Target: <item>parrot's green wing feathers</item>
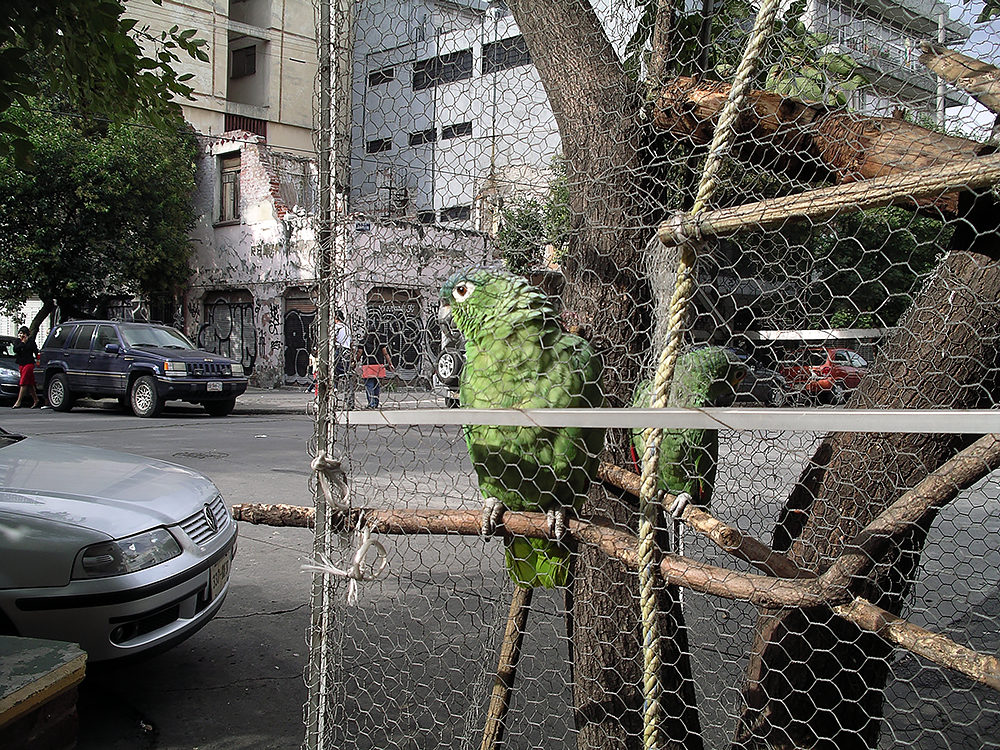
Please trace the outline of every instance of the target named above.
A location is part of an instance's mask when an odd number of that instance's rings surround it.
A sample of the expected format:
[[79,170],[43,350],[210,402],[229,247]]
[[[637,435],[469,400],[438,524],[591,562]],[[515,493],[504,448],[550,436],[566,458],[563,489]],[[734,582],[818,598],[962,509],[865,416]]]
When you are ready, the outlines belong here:
[[[454,275],[441,291],[442,309],[466,338],[466,359],[460,386],[461,405],[472,408],[582,408],[603,406],[604,400],[600,383],[601,363],[586,341],[563,331],[545,295],[522,279],[502,272],[474,269]],[[598,455],[603,446],[603,428],[551,428],[536,426],[504,426],[466,425],[465,438],[483,495],[498,500],[511,510],[534,511],[576,507],[583,500],[592,477],[596,474]],[[565,585],[570,559],[565,546],[545,540],[520,539],[511,541],[507,551],[508,570],[517,584],[527,587]]]
[[[718,434],[716,430],[686,428],[663,430],[658,466],[658,488],[675,495],[687,492],[696,504],[707,508],[711,501],[718,457]],[[671,407],[700,408],[713,405],[722,394],[736,385],[747,373],[745,365],[730,358],[725,349],[718,347],[705,347],[687,352],[678,358],[667,404]],[[652,383],[646,380],[637,390],[634,406],[650,407]],[[646,446],[642,430],[634,430],[633,442],[639,462],[643,461]]]

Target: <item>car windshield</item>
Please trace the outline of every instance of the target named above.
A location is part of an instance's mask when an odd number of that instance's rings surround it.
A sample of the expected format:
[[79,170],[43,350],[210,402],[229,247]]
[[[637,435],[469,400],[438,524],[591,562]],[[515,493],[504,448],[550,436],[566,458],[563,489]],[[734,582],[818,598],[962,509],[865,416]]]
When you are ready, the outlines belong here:
[[0,357],[14,357],[13,343],[15,342],[8,340],[0,340]]
[[173,329],[162,327],[121,325],[120,329],[122,336],[127,344],[132,347],[152,347],[176,349],[191,350],[195,349],[192,343],[181,333]]
[[808,356],[809,364],[812,366],[821,366],[827,363],[827,354],[825,350],[808,350]]

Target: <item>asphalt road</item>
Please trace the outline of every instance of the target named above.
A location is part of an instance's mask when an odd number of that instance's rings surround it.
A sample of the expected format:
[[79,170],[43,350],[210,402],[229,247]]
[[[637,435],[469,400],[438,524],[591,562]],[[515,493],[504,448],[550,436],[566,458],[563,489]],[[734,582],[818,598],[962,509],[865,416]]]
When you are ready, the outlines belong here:
[[[313,536],[308,529],[263,527],[242,523],[228,597],[220,612],[206,627],[173,649],[146,661],[119,667],[90,666],[79,694],[79,750],[190,750],[283,749],[300,747],[304,733],[303,709],[307,693],[303,677],[308,651],[305,638],[308,625],[310,576],[299,569],[309,558]],[[169,407],[160,419],[142,420],[107,409],[80,407],[65,415],[47,410],[2,410],[0,424],[5,429],[77,444],[120,450],[186,465],[210,476],[230,505],[237,502],[281,502],[310,505],[308,444],[314,427],[299,404],[307,399],[292,397],[279,413],[271,399],[267,409],[250,398],[234,415],[221,419],[208,418],[200,408]]]
[[[219,615],[200,632],[165,654],[128,666],[90,670],[80,692],[81,750],[298,748],[302,742],[310,578],[299,569],[310,557],[310,531],[243,525],[229,595]],[[458,746],[481,726],[482,712],[469,699],[487,691],[508,600],[496,543],[474,539],[391,538],[389,575],[364,587],[362,607],[339,607],[336,616],[345,645],[337,667],[343,705],[334,746]],[[157,420],[140,420],[109,409],[78,408],[68,415],[34,410],[0,411],[0,426],[33,435],[132,452],[189,466],[209,475],[229,502],[310,503],[308,445],[313,431],[304,393],[249,393],[229,418],[213,419],[196,407],[171,407]],[[905,616],[985,653],[1000,652],[1000,543],[1000,485],[994,480],[982,483],[941,511],[924,548],[921,571]],[[341,449],[355,479],[356,504],[386,507],[479,505],[468,464],[454,428],[369,429],[361,427],[340,433]],[[881,745],[998,747],[1000,705],[996,693],[900,652],[894,656],[886,696],[886,723]],[[715,514],[766,541],[788,488],[815,444],[815,434],[723,434]],[[707,746],[726,746],[740,703],[740,685],[757,613],[752,607],[688,593],[684,603]],[[535,598],[519,680],[519,718],[508,737],[509,747],[575,747],[566,693],[568,670],[560,600],[544,594]],[[688,555],[722,565],[733,564],[703,540],[685,535]]]

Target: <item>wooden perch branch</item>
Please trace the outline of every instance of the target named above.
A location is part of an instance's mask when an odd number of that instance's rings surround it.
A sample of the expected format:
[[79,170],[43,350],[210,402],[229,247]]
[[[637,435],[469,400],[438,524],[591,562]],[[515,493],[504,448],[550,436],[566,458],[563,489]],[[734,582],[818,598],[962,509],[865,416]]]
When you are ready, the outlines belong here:
[[[981,654],[903,620],[861,598],[853,598],[847,589],[851,578],[861,575],[884,554],[890,544],[916,523],[954,499],[958,492],[1000,467],[1000,436],[990,433],[949,460],[870,523],[822,576],[799,568],[792,561],[756,539],[733,528],[692,505],[685,509],[683,519],[727,552],[763,570],[767,576],[742,573],[670,554],[661,558],[660,573],[667,582],[719,597],[746,601],[768,608],[829,607],[839,616],[937,664],[959,672],[987,686],[1000,690],[1000,660],[993,656]],[[373,532],[385,534],[444,534],[479,535],[481,527],[481,512],[472,510],[363,510],[356,511]],[[568,531],[579,543],[595,546],[632,569],[638,569],[636,536],[622,529],[571,519]],[[231,514],[238,520],[275,525],[312,526],[315,509],[288,505],[234,504]],[[503,517],[502,534],[542,538],[549,538],[547,519],[542,514],[506,512]],[[639,477],[632,472],[603,462],[599,470],[600,478],[630,492],[638,491]]]
[[962,54],[931,42],[926,41],[920,43],[921,54],[918,60],[934,73],[940,76],[958,88],[968,93],[992,112],[1000,115],[1000,69],[993,65]]
[[986,188],[1000,181],[1000,155],[990,155],[943,167],[937,166],[907,173],[889,175],[846,186],[836,186],[726,209],[705,212],[695,217],[680,214],[660,225],[658,235],[664,244],[681,245],[687,237],[727,236],[748,228],[760,230],[777,229],[789,222],[805,219],[818,223],[839,213],[885,206],[903,201],[910,202],[924,198],[935,198],[956,190]]

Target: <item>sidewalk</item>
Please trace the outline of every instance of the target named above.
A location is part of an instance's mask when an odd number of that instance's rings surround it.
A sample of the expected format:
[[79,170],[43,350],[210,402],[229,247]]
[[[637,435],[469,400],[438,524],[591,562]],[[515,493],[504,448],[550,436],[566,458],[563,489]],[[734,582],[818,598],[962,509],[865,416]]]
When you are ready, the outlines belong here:
[[[251,387],[237,399],[233,414],[274,414],[304,415],[311,414],[308,410],[315,395],[303,387],[288,386],[274,389],[255,388]],[[404,387],[391,390],[383,386],[380,398],[380,409],[445,408],[443,395],[424,389],[415,389]],[[355,400],[356,408],[364,408],[366,402],[364,392],[360,390],[355,392]]]

